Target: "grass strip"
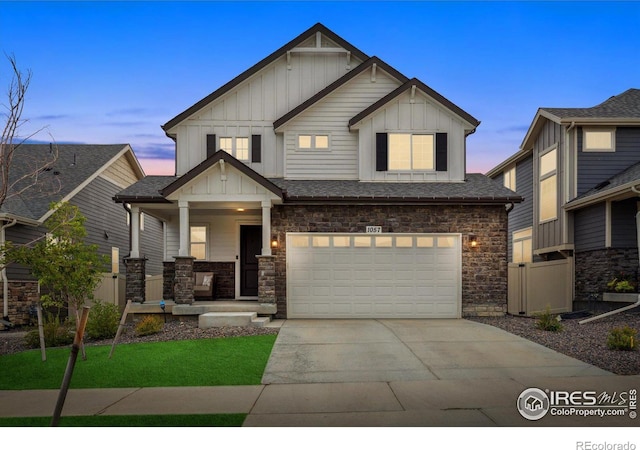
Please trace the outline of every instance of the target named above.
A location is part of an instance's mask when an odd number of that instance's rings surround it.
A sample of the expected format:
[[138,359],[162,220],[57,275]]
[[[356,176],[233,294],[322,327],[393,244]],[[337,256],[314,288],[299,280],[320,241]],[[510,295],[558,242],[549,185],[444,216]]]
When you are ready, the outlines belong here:
[[[63,427],[241,427],[247,414],[202,414],[200,415],[147,415],[125,416],[77,416],[61,417],[59,426]],[[22,418],[0,418],[0,427],[50,427],[51,417],[24,417]]]
[[[186,386],[259,385],[277,335],[261,335],[236,337],[117,345],[112,360],[108,358],[110,346],[86,346],[87,360],[78,358],[70,385],[72,389],[89,388],[162,387]],[[0,390],[59,389],[69,357],[69,348],[47,349],[47,360],[43,362],[39,350],[32,350],[10,355],[0,356],[0,365],[3,369],[0,379]]]

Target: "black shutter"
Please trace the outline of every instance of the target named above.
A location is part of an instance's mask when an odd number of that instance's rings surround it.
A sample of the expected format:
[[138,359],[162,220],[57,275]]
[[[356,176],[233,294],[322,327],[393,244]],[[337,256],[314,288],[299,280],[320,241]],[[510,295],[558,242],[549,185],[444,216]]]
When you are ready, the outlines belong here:
[[214,134],[207,134],[206,139],[206,154],[207,158],[211,157],[216,151],[216,135]]
[[376,171],[388,171],[388,146],[387,133],[376,133]]
[[252,135],[251,140],[251,163],[261,163],[261,135]]
[[436,171],[448,171],[448,164],[447,160],[448,152],[448,147],[447,142],[448,140],[447,133],[436,133]]

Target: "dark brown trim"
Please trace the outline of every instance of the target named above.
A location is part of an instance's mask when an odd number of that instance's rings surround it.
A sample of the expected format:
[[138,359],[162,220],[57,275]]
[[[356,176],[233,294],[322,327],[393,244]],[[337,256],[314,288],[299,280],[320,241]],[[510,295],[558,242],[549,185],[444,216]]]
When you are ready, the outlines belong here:
[[374,64],[395,78],[402,83],[406,82],[408,78],[381,60],[377,57],[371,57],[331,84],[304,102],[273,122],[274,131],[313,105],[369,68]]
[[411,197],[393,198],[359,197],[286,197],[284,205],[314,204],[334,205],[355,204],[392,205],[401,204],[424,205],[441,205],[445,204],[450,205],[503,205],[522,202],[521,198],[434,198],[415,198]]
[[292,49],[317,33],[315,32],[320,32],[328,38],[340,46],[350,51],[352,56],[363,61],[369,58],[369,56],[330,30],[320,23],[318,23],[313,26],[253,66],[198,102],[163,125],[162,128],[166,132],[219,97],[226,93],[277,59],[288,51]]
[[116,196],[111,199],[116,203],[172,203],[172,202],[163,198],[158,197],[138,196]]
[[224,161],[238,170],[279,197],[283,199],[283,193],[282,189],[228,153],[223,150],[219,150],[213,155],[170,184],[159,192],[163,197],[167,197],[178,189],[191,181],[211,167],[219,161],[223,159]]
[[413,78],[395,90],[390,93],[367,108],[352,118],[348,124],[350,128],[371,114],[378,110],[397,97],[408,90],[414,85],[428,96],[432,98],[475,127],[481,123],[479,121],[456,105],[438,93],[416,78]]

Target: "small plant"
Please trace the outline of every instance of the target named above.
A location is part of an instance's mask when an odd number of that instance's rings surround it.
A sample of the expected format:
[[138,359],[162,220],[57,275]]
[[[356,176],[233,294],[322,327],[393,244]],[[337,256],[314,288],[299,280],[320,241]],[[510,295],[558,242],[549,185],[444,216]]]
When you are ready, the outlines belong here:
[[624,293],[635,292],[636,286],[632,283],[627,275],[620,273],[609,282],[607,284],[607,289],[609,292]]
[[102,301],[96,300],[91,307],[90,313],[86,327],[86,332],[88,337],[95,340],[104,339],[109,339],[115,337],[119,325],[120,313],[118,308],[115,304],[103,303]]
[[159,332],[163,329],[163,320],[157,315],[147,315],[136,325],[135,330],[137,336],[145,336],[155,334]]
[[560,321],[559,316],[552,314],[548,305],[545,311],[535,316],[537,317],[536,324],[536,328],[540,329],[540,330],[556,332],[562,331],[563,327]]
[[[46,347],[56,347],[69,345],[73,342],[75,334],[75,326],[69,321],[61,321],[59,316],[48,313],[43,322],[43,330]],[[40,341],[39,330],[37,329],[29,331],[25,337],[25,343],[28,348],[38,348],[40,345]]]
[[629,351],[634,350],[637,346],[637,342],[636,337],[637,331],[629,326],[625,326],[621,328],[615,328],[611,330],[608,336],[607,343],[608,347],[613,350],[625,350]]

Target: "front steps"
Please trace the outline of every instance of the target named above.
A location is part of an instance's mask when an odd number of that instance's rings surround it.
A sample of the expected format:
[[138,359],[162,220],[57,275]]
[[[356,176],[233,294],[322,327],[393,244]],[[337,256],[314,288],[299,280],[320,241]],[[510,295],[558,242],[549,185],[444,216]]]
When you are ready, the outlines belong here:
[[263,327],[270,323],[270,317],[258,316],[256,312],[207,312],[209,313],[200,314],[198,320],[198,327],[204,329],[227,326]]

